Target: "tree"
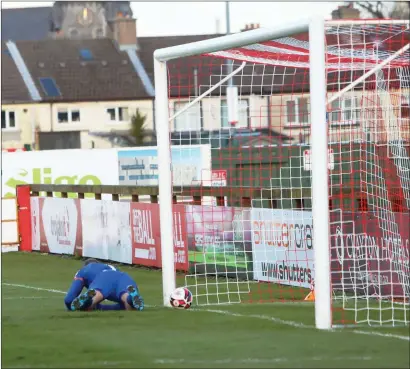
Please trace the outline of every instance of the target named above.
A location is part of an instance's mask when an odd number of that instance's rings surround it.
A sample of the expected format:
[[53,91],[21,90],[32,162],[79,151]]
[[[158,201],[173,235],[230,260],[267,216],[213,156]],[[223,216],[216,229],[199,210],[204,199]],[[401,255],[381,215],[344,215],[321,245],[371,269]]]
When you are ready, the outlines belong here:
[[130,135],[134,138],[136,142],[136,146],[140,146],[143,144],[144,140],[147,136],[148,132],[145,126],[146,119],[146,115],[142,115],[142,114],[138,108],[135,113],[136,114],[131,117],[131,126]]
[[390,14],[391,18],[396,19],[398,19],[409,20],[410,16],[410,1],[401,1],[395,3],[393,9]]
[[[384,1],[353,1],[355,6],[362,11],[364,17],[368,17],[380,19],[386,18],[403,19],[409,19],[410,7],[410,1],[398,1],[393,3]],[[350,2],[345,2],[345,5],[352,3]]]
[[375,18],[380,19],[387,18],[389,12],[384,1],[355,1],[354,3],[364,14],[367,17]]

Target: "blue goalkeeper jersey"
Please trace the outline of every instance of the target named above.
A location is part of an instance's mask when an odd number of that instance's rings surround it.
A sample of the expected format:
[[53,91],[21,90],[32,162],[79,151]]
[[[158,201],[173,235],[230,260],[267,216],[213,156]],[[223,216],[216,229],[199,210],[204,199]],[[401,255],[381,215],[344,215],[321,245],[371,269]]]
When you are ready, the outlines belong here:
[[65,297],[65,304],[68,309],[71,310],[71,304],[74,299],[80,294],[84,287],[89,288],[90,284],[93,282],[97,275],[104,271],[111,270],[118,270],[111,265],[107,264],[99,263],[90,263],[82,268],[75,274],[74,279]]

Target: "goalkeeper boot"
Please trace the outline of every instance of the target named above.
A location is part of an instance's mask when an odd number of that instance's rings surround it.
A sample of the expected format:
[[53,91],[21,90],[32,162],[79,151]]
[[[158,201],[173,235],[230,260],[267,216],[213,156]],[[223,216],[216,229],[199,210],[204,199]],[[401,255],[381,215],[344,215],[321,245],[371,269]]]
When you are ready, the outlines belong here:
[[72,302],[71,307],[73,311],[83,311],[88,310],[92,303],[93,298],[96,294],[95,290],[91,289],[86,292],[78,297]]
[[134,286],[131,285],[127,287],[127,291],[129,295],[127,299],[127,302],[138,311],[142,311],[144,308],[144,302],[143,298],[139,295],[139,293],[138,289]]

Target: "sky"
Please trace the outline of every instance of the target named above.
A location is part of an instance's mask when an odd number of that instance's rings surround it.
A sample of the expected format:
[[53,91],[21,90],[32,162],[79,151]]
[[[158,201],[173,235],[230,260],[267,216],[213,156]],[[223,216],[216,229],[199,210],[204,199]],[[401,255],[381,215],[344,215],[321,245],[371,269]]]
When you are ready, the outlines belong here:
[[[150,2],[130,2],[134,15],[137,19],[137,36],[155,36],[224,33],[226,29],[225,2]],[[245,1],[243,2],[230,2],[231,32],[237,32],[250,23],[259,23],[261,27],[272,27],[292,22],[319,14],[329,19],[332,10],[342,3],[337,1],[329,2],[261,2]],[[2,2],[2,8],[52,6],[53,2],[26,2],[15,1],[11,2]]]

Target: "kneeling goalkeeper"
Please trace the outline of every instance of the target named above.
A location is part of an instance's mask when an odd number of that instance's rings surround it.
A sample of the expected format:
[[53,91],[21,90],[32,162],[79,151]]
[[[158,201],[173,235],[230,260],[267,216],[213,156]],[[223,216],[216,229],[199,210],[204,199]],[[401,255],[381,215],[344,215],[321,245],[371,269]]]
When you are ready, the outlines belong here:
[[[119,271],[110,265],[94,262],[85,266],[77,273],[70,289],[66,296],[65,301],[67,308],[74,311],[79,310],[136,310],[140,311],[144,309],[144,301],[140,294],[136,283],[127,273]],[[118,304],[106,305],[100,303],[105,300],[112,301]],[[83,287],[89,290],[79,296]],[[94,271],[90,274],[90,268]]]

